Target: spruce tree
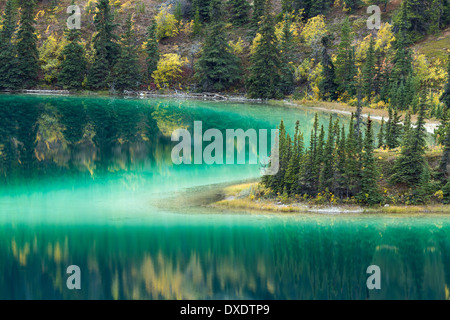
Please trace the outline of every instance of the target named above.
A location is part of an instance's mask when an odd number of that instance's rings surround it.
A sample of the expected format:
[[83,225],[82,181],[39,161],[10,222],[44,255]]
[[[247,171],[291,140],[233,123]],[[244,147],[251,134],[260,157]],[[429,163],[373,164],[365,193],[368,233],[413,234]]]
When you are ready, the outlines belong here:
[[354,115],[352,114],[349,126],[349,131],[346,143],[347,158],[347,162],[345,167],[346,184],[346,189],[347,197],[355,196],[359,192],[361,173],[361,169],[359,159],[360,155],[358,137],[355,132]]
[[39,56],[37,48],[37,37],[35,33],[35,0],[21,0],[21,10],[20,25],[18,35],[17,49],[19,53],[19,66],[18,73],[21,83],[21,87],[28,88],[35,86],[38,81],[38,74],[40,69],[39,64]]
[[378,204],[382,201],[382,197],[377,183],[378,179],[378,170],[376,165],[376,161],[374,155],[374,146],[372,125],[372,121],[369,116],[367,123],[367,127],[364,140],[364,146],[362,156],[361,184],[361,190],[357,197],[357,199],[369,205],[373,205]]
[[160,58],[160,54],[158,46],[158,42],[156,32],[157,25],[155,20],[152,20],[147,30],[146,49],[145,47],[146,55],[147,77],[149,81],[152,77],[153,72],[157,69],[157,65]]
[[448,61],[448,79],[444,89],[444,91],[440,98],[440,100],[444,106],[441,119],[441,124],[439,129],[441,137],[441,142],[444,148],[443,152],[442,157],[439,164],[439,177],[442,183],[444,183],[448,177],[448,166],[450,162],[450,55]]
[[6,4],[3,17],[2,16],[3,27],[0,33],[0,89],[17,89],[20,85],[21,82],[18,76],[20,70],[17,57],[17,49],[13,40],[16,29],[15,9],[13,0],[8,0]]
[[294,89],[294,74],[295,70],[291,63],[293,59],[293,34],[291,28],[291,22],[289,18],[288,14],[285,14],[284,24],[280,46],[281,64],[281,69],[280,88],[281,92],[285,95],[291,94]]
[[409,107],[414,96],[414,91],[412,77],[412,56],[411,51],[408,47],[410,43],[408,38],[407,27],[408,24],[407,3],[406,1],[402,3],[402,9],[401,20],[398,32],[396,36],[395,49],[395,53],[392,62],[393,67],[390,76],[389,98],[394,109],[403,110]]
[[319,84],[319,89],[322,96],[324,100],[330,100],[332,101],[337,100],[337,95],[338,87],[336,83],[335,68],[333,63],[328,53],[327,44],[328,46],[328,41],[327,37],[324,37],[323,42],[324,46],[322,54],[322,65],[323,69],[322,74],[322,80]]
[[424,125],[425,125],[425,115],[427,103],[426,98],[422,97],[420,104],[418,119],[415,128],[410,129],[410,134],[403,140],[400,154],[395,161],[391,178],[391,183],[398,184],[396,183],[403,184],[409,187],[416,187],[425,182],[423,179],[428,172],[428,164],[425,158],[425,153],[427,144],[425,138],[426,133]]
[[249,40],[253,39],[256,35],[256,34],[260,27],[259,24],[262,18],[265,13],[265,2],[268,0],[255,0],[253,1],[252,16],[250,22],[250,29],[248,34]]
[[323,153],[323,167],[320,178],[320,191],[324,191],[328,189],[329,193],[333,191],[334,169],[334,152],[335,140],[334,129],[332,120],[332,116],[330,115],[327,140],[324,146]]
[[97,10],[94,19],[94,23],[97,32],[93,40],[95,51],[95,55],[94,62],[88,76],[88,86],[92,89],[103,89],[107,87],[109,75],[112,68],[116,62],[120,52],[120,48],[117,42],[118,36],[113,33],[117,26],[114,22],[114,16],[110,5],[109,0],[98,0],[97,5]]
[[225,31],[225,24],[222,20],[223,16],[222,5],[221,0],[212,0],[211,5],[211,21],[205,41],[202,50],[201,55],[196,65],[196,76],[204,90],[208,90],[219,91],[227,89],[239,79],[240,73],[239,59],[232,53],[228,43]]
[[251,65],[249,68],[249,76],[246,84],[249,97],[254,98],[269,99],[278,98],[282,95],[279,88],[280,78],[280,56],[278,48],[277,41],[275,34],[273,18],[271,12],[271,0],[267,0],[264,14],[259,31],[261,38],[255,50],[254,54],[250,57]]
[[364,94],[369,102],[372,98],[372,93],[376,91],[374,84],[374,78],[376,74],[375,67],[375,48],[374,50],[375,42],[373,34],[370,39],[369,47],[367,51],[366,59],[362,70],[363,90]]
[[115,79],[114,86],[116,90],[121,91],[128,89],[135,90],[138,88],[141,80],[138,52],[136,37],[133,20],[130,13],[127,18],[125,23],[124,30],[121,40],[121,52],[114,68],[114,73]]
[[385,123],[384,118],[383,116],[381,123],[380,129],[378,134],[377,137],[378,144],[377,145],[378,148],[383,148],[385,145],[385,135],[384,131]]
[[346,91],[350,96],[354,95],[354,78],[356,74],[355,70],[354,55],[354,49],[351,44],[352,43],[350,22],[347,16],[342,24],[341,35],[341,40],[339,44],[338,49],[336,61],[336,81],[339,86],[339,92],[343,95]]
[[343,198],[346,196],[347,186],[347,174],[346,170],[347,162],[347,148],[346,146],[347,142],[345,132],[345,128],[346,127],[342,126],[338,144],[337,145],[336,175],[335,177],[336,189],[336,193],[339,198]]
[[297,121],[295,127],[295,131],[292,151],[287,168],[285,178],[285,182],[287,189],[290,194],[295,194],[299,191],[298,187],[300,170],[302,158],[303,148],[303,137],[302,133],[299,128],[299,121]]
[[61,54],[61,68],[58,77],[58,83],[69,90],[82,88],[86,73],[87,64],[84,47],[81,45],[80,40],[81,32],[77,29],[67,29],[65,32],[67,43]]
[[232,4],[231,13],[231,19],[232,23],[236,26],[241,26],[246,24],[249,22],[249,18],[250,4],[246,1],[248,0],[230,0],[231,6]]

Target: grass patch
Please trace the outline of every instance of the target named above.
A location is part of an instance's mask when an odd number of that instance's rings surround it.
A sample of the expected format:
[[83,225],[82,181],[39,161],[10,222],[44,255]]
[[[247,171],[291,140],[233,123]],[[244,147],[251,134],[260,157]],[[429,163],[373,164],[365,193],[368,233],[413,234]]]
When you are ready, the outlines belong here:
[[430,61],[434,61],[439,58],[443,62],[447,61],[448,54],[448,50],[450,50],[450,27],[437,36],[429,36],[424,40],[418,43],[415,48],[419,53],[424,54]]

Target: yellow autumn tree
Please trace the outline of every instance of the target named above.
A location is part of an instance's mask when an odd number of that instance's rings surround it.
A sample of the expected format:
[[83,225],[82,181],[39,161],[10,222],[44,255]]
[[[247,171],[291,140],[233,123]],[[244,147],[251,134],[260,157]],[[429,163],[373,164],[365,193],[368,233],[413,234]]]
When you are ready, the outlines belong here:
[[52,33],[42,44],[42,46],[38,49],[39,55],[39,60],[42,67],[42,71],[44,72],[44,78],[46,82],[50,84],[56,79],[59,72],[59,67],[61,62],[60,57],[63,50],[67,42],[64,36],[59,36],[55,33]]
[[301,36],[302,36],[306,44],[311,47],[314,51],[318,51],[321,45],[321,41],[327,32],[327,28],[325,22],[325,18],[322,14],[312,18],[308,20],[308,21],[304,27],[301,32]]
[[183,66],[188,63],[187,58],[183,58],[179,55],[174,53],[170,53],[162,56],[158,63],[157,68],[158,69],[153,72],[152,76],[156,85],[160,88],[167,87],[174,85],[181,77],[182,71]]
[[163,5],[160,9],[159,12],[155,18],[157,25],[157,32],[156,32],[158,40],[165,38],[177,36],[179,31],[177,25],[178,23],[174,15],[169,12],[171,6],[167,6]]

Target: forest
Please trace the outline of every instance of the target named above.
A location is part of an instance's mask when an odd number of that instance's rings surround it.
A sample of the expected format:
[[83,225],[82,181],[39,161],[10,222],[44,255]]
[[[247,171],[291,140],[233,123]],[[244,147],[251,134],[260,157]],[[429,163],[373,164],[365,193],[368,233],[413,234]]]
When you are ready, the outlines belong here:
[[[316,197],[326,192],[341,200],[350,199],[371,205],[385,202],[376,161],[375,149],[398,151],[388,184],[407,188],[402,201],[406,203],[425,203],[433,196],[450,203],[450,186],[447,169],[450,155],[450,61],[446,48],[439,48],[434,56],[417,51],[417,44],[429,44],[428,37],[445,35],[450,22],[450,0],[363,1],[359,0],[314,1],[306,0],[254,0],[251,4],[246,0],[197,0],[155,4],[151,9],[145,1],[115,1],[103,0],[83,2],[81,13],[92,18],[92,22],[85,18],[80,30],[66,28],[67,1],[8,0],[3,6],[0,36],[0,90],[8,92],[39,88],[64,89],[76,92],[107,91],[117,94],[151,91],[217,92],[227,94],[241,94],[251,99],[286,99],[344,103],[355,108],[351,126],[344,128],[330,118],[327,135],[316,123],[306,149],[298,125],[292,139],[280,123],[280,140],[281,170],[275,177],[264,177],[263,182],[273,193],[293,196]],[[438,167],[431,167],[426,158],[425,121],[431,118],[441,122],[435,136],[442,149],[442,155]],[[388,115],[379,132],[373,132],[372,120],[362,121],[362,107],[386,110]],[[364,9],[373,4],[381,6],[384,18],[378,30],[369,30],[366,25],[367,15]]]

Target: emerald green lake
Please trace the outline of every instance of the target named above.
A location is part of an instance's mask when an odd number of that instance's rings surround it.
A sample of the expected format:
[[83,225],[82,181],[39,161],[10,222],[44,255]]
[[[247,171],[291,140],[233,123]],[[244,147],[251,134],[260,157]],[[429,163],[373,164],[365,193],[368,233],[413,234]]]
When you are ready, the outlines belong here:
[[[206,206],[206,200],[218,198],[220,186],[260,178],[259,165],[173,165],[170,152],[177,142],[171,142],[171,133],[178,128],[192,129],[194,121],[202,121],[204,129],[274,129],[283,119],[291,135],[298,119],[307,143],[314,119],[315,110],[256,104],[155,99],[0,95],[0,299],[450,299],[450,218],[444,215],[383,215],[318,213],[314,214],[255,214],[217,211]],[[68,290],[66,268],[77,264],[81,270],[81,290]],[[368,290],[366,268],[377,264],[381,271],[381,290]],[[327,127],[330,114],[319,113],[320,123]],[[348,124],[349,118],[336,114],[342,123]]]

